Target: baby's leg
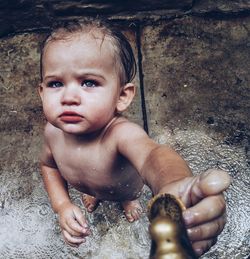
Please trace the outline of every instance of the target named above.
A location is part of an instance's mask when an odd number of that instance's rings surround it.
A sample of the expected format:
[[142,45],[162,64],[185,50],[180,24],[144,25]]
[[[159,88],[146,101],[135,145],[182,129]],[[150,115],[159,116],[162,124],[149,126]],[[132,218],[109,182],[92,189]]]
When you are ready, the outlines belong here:
[[124,210],[124,213],[126,217],[129,222],[134,222],[132,221],[138,220],[142,213],[142,211],[143,211],[138,199],[130,201],[125,201],[121,203]]
[[92,212],[98,207],[99,203],[100,200],[94,197],[87,194],[83,194],[82,196],[82,200],[84,205],[86,208],[88,212]]

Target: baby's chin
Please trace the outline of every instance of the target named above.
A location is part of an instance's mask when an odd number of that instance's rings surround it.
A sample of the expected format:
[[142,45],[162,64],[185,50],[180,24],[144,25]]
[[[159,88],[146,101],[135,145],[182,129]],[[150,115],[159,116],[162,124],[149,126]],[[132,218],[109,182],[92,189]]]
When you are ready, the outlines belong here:
[[88,139],[96,137],[102,132],[103,128],[87,128],[89,129],[79,127],[76,125],[72,125],[68,124],[70,125],[58,126],[57,127],[65,133],[74,136],[83,137],[90,138]]

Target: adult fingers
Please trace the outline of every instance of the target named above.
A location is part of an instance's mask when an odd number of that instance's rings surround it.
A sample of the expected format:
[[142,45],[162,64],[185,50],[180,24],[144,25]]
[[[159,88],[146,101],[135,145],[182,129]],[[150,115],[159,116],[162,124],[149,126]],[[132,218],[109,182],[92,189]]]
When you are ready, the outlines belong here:
[[214,195],[220,193],[228,188],[231,182],[231,179],[227,172],[221,170],[213,169],[209,169],[203,174],[201,174],[200,183],[200,187],[202,191],[205,195]]
[[226,205],[224,197],[221,193],[220,195],[216,195],[207,197],[202,200],[194,206],[191,207],[184,211],[183,214],[184,219],[187,226],[190,227],[205,223],[217,218],[223,215],[225,211],[226,207]]
[[222,231],[226,222],[226,218],[225,215],[222,216],[210,222],[188,229],[188,235],[189,237],[192,242],[195,241],[207,240],[215,237],[219,235]]
[[204,240],[192,243],[192,246],[197,256],[200,256],[209,250],[217,241],[217,240],[215,237],[214,239]]
[[210,169],[205,172],[199,175],[193,183],[191,188],[190,190],[189,197],[191,197],[191,204],[193,205],[195,204],[204,198],[208,196],[219,194],[221,193],[229,187],[231,180],[231,179],[227,172],[220,170],[212,169]]

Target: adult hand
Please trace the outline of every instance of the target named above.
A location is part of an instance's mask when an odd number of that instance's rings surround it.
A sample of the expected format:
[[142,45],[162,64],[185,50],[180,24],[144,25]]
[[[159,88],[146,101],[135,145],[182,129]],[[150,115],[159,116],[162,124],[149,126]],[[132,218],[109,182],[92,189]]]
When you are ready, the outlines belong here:
[[192,243],[192,245],[197,255],[199,256],[209,250],[211,246],[215,244],[218,236],[222,231],[226,222],[226,205],[223,193],[230,185],[230,177],[226,172],[219,170],[211,169],[197,176],[189,177],[170,183],[161,190],[161,193],[169,193],[173,194],[182,200],[187,209],[182,213],[187,227],[189,237]]

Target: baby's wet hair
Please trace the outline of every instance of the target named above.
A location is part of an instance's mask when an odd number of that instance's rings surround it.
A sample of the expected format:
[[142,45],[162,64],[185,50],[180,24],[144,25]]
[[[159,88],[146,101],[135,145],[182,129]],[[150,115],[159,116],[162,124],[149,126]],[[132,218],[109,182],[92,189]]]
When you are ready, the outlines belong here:
[[104,40],[106,36],[110,38],[113,44],[114,50],[114,55],[116,63],[119,67],[120,81],[121,85],[131,82],[134,78],[136,73],[136,63],[132,48],[128,40],[119,27],[109,21],[99,19],[89,18],[79,21],[80,20],[75,20],[60,22],[55,23],[51,28],[51,30],[49,34],[44,41],[42,45],[40,62],[40,66],[41,78],[42,80],[42,62],[44,50],[48,43],[52,41],[61,40],[66,39],[71,37],[75,34],[87,33],[92,30],[96,30],[102,34]]

